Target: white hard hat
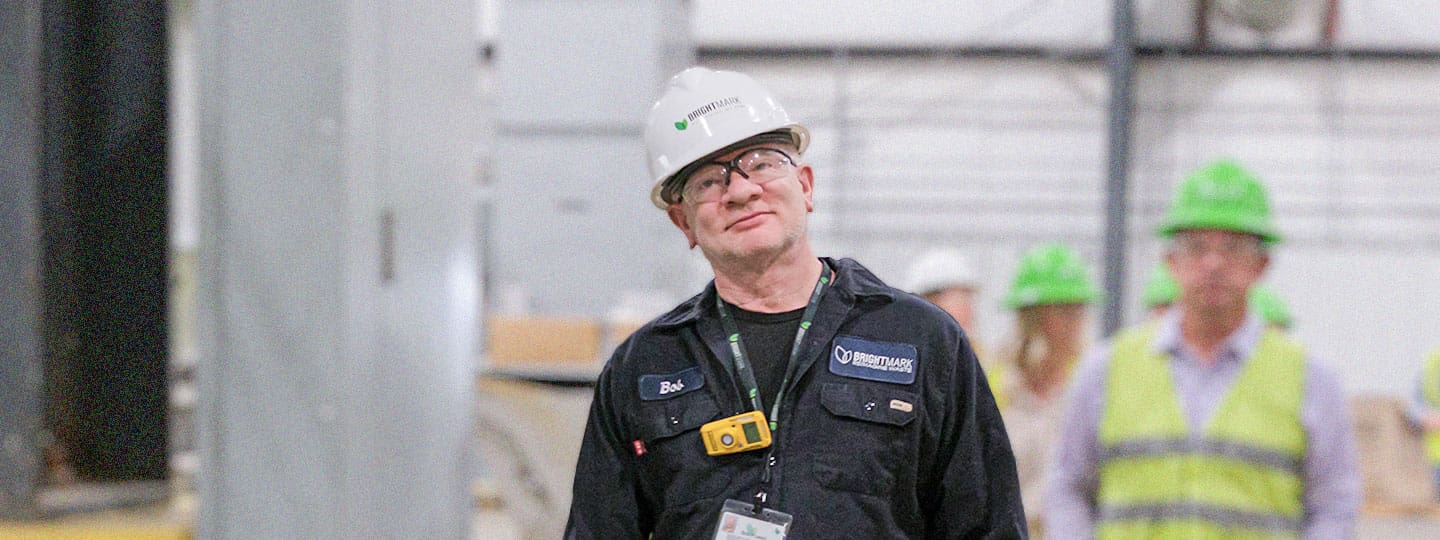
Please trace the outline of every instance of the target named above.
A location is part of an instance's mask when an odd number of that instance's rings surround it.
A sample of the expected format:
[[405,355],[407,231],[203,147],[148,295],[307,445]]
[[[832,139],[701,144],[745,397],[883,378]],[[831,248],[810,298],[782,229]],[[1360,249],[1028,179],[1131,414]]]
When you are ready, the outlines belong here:
[[978,287],[978,277],[968,258],[958,250],[950,248],[936,248],[925,253],[915,260],[907,274],[905,288],[912,293],[922,295],[951,287],[965,287],[974,288]]
[[652,202],[661,209],[669,207],[660,194],[665,181],[694,161],[755,135],[778,130],[789,132],[797,150],[803,153],[808,144],[809,134],[806,128],[795,123],[769,92],[747,75],[729,71],[716,71],[701,67],[692,67],[672,77],[666,91],[650,110],[645,129],[645,142],[650,175],[655,183],[651,193]]

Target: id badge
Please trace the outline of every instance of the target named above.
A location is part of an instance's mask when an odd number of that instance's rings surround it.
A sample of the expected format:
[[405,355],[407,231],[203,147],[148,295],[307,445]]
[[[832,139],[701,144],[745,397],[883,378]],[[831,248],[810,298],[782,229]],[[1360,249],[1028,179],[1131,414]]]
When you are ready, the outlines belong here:
[[794,518],[789,514],[764,507],[759,514],[754,513],[752,504],[731,499],[725,501],[713,538],[717,540],[783,540],[788,535],[788,527]]

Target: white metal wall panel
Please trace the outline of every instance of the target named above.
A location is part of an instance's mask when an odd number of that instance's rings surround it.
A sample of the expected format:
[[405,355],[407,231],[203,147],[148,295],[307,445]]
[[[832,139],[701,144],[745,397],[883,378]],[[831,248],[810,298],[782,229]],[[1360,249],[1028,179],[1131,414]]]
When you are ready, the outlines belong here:
[[649,186],[642,141],[645,116],[669,77],[690,61],[683,4],[626,0],[580,3],[557,1],[527,0],[506,3],[500,15],[495,64],[497,110],[494,152],[488,158],[489,253],[494,306],[503,311],[604,317],[630,289],[677,301],[687,292],[673,285],[684,280],[685,242],[663,213],[648,202]]
[[1350,47],[1368,47],[1385,49],[1440,50],[1440,32],[1436,32],[1437,23],[1440,19],[1440,0],[1337,0],[1339,6],[1341,30],[1337,36],[1339,45]]
[[[1069,50],[1103,48],[1111,39],[1111,0],[1056,2],[917,1],[876,3],[851,0],[807,0],[778,3],[759,0],[696,0],[691,26],[697,44],[714,47],[999,47]],[[1419,50],[1440,48],[1440,35],[1434,31],[1440,0],[1336,0],[1335,46],[1387,50]],[[1211,46],[1238,48],[1322,48],[1329,0],[1293,0],[1289,20],[1265,35],[1222,15],[1215,6],[1227,0],[1214,0],[1205,20]],[[1186,46],[1197,42],[1197,0],[1134,0],[1137,42],[1149,45]],[[1255,6],[1273,3],[1268,1],[1254,1]]]
[[962,45],[973,46],[1006,46],[1022,43],[1034,46],[1095,47],[1102,46],[1109,36],[1110,2],[1095,0],[1080,2],[1043,2],[921,1],[904,3],[845,0],[813,0],[798,2],[768,2],[761,0],[696,0],[691,27],[698,44],[724,46],[831,46],[835,45],[910,46]]

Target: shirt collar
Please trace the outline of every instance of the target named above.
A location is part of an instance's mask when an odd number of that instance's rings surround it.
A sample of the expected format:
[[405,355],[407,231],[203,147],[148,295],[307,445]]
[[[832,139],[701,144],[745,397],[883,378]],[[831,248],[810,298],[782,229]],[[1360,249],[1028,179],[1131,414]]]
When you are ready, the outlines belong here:
[[[1222,344],[1218,361],[1240,361],[1249,358],[1258,345],[1264,329],[1264,323],[1253,311],[1247,311],[1244,321]],[[1153,350],[1178,358],[1190,356],[1182,349],[1180,326],[1182,315],[1179,309],[1171,309],[1157,324]]]

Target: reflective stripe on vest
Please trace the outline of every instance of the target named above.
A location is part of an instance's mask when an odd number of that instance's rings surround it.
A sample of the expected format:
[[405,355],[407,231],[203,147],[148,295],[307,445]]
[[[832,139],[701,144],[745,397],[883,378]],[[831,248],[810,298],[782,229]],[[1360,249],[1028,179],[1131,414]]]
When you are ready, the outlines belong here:
[[1170,356],[1153,348],[1154,327],[1126,330],[1115,338],[1099,432],[1100,470],[1097,498],[1100,507],[1097,537],[1222,537],[1291,538],[1298,536],[1304,509],[1301,470],[1305,448],[1305,434],[1299,418],[1304,376],[1304,354],[1299,346],[1279,332],[1268,329],[1200,436],[1192,437],[1174,388]]
[[[1424,364],[1422,384],[1422,392],[1425,403],[1432,408],[1440,409],[1440,350],[1436,350],[1429,355]],[[1427,456],[1431,464],[1440,467],[1440,431],[1430,431],[1424,435]]]

